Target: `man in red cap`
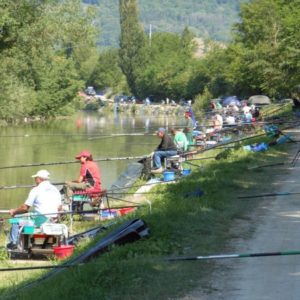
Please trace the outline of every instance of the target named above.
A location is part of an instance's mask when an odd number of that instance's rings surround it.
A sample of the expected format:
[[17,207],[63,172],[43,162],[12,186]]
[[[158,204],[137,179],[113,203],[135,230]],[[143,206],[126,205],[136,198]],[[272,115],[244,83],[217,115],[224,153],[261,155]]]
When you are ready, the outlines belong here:
[[69,201],[70,201],[74,191],[79,190],[85,191],[88,193],[96,193],[101,192],[101,178],[99,169],[97,164],[93,160],[92,154],[88,150],[84,150],[74,158],[79,159],[81,164],[80,173],[78,179],[73,181],[69,181],[65,183],[66,195]]

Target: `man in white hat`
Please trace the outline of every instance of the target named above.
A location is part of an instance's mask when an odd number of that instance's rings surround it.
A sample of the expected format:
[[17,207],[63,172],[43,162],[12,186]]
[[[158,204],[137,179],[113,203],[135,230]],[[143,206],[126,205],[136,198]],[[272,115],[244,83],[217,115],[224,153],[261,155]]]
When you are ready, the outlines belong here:
[[[61,201],[61,195],[56,187],[49,182],[49,177],[50,173],[46,170],[41,170],[31,176],[35,179],[36,185],[30,192],[27,199],[24,204],[19,207],[15,209],[10,209],[10,214],[13,218],[15,215],[22,214],[28,212],[31,207],[33,207],[38,216],[45,216],[44,221],[48,220],[50,221],[56,221],[58,211],[61,209],[62,202]],[[13,224],[10,233],[10,243],[6,245],[8,249],[16,249],[17,245],[19,230],[18,224]]]

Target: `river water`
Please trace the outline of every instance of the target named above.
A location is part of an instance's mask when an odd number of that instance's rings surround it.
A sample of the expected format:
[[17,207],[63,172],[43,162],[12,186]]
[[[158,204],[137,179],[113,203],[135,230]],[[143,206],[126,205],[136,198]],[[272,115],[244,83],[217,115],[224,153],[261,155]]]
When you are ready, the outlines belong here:
[[[2,187],[35,184],[31,176],[41,169],[47,169],[50,173],[52,182],[62,182],[77,179],[79,175],[79,163],[9,168],[2,169],[7,166],[17,166],[29,164],[38,164],[56,162],[76,161],[74,157],[81,151],[87,149],[92,153],[94,158],[103,158],[137,156],[142,156],[153,151],[160,141],[155,135],[135,136],[104,136],[102,135],[141,133],[154,133],[158,127],[170,127],[184,124],[184,119],[172,116],[136,116],[115,114],[81,113],[70,119],[56,120],[46,123],[36,122],[19,126],[13,126],[0,128],[1,143],[0,148],[0,209],[13,208],[23,203],[30,189],[26,188],[3,189]],[[108,188],[127,167],[131,160],[117,161],[102,161],[98,162],[101,171],[103,188]]]

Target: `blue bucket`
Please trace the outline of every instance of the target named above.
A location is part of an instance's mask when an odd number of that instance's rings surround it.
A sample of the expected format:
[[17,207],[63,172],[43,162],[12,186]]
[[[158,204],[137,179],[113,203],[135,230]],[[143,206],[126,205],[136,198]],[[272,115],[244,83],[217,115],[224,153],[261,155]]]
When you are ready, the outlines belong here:
[[175,173],[170,171],[166,172],[163,173],[165,183],[166,182],[171,181],[175,179]]
[[182,175],[185,176],[187,176],[191,174],[191,169],[183,169],[182,171]]

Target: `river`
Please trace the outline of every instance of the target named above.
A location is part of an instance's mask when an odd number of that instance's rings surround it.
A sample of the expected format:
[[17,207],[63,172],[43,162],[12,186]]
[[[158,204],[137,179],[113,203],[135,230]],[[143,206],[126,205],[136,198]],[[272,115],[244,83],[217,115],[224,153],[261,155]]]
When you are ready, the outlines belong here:
[[[154,133],[158,127],[170,127],[184,124],[184,119],[172,116],[133,116],[116,114],[106,114],[81,112],[72,118],[55,120],[44,123],[37,122],[16,126],[12,126],[0,128],[1,143],[0,148],[0,186],[14,186],[35,184],[31,175],[42,169],[46,169],[51,173],[51,182],[63,182],[67,180],[73,180],[78,178],[80,165],[75,163],[41,166],[34,166],[2,169],[7,166],[16,166],[28,164],[39,164],[53,162],[75,161],[75,157],[80,151],[87,149],[92,153],[94,158],[103,158],[137,156],[142,156],[153,151],[160,141],[156,136],[143,135],[135,136],[105,136],[103,135],[139,133]],[[131,161],[125,160],[119,161],[102,161],[98,162],[101,171],[103,188],[108,188],[126,168]],[[6,189],[0,188],[1,209],[13,208],[23,203],[29,191],[29,188],[22,188]]]

